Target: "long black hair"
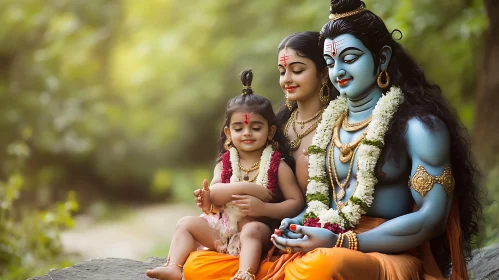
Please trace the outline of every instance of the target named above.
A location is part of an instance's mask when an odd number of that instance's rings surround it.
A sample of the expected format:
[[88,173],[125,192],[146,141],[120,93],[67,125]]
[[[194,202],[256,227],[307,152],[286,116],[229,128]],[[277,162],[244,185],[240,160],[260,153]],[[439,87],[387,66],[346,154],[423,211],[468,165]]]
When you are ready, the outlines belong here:
[[283,132],[282,127],[275,114],[270,101],[265,97],[255,94],[251,88],[251,84],[253,79],[253,73],[251,69],[243,71],[240,76],[243,87],[242,93],[239,95],[229,100],[226,107],[224,124],[221,131],[218,143],[218,153],[217,162],[221,161],[221,157],[226,151],[224,147],[227,138],[224,132],[224,128],[230,126],[231,117],[233,113],[241,110],[258,114],[268,121],[269,132],[272,125],[275,125],[277,129],[273,138],[278,144],[278,148],[287,164],[294,170],[294,160],[291,158],[290,153],[289,143]]
[[[296,51],[297,55],[307,58],[313,61],[317,71],[318,78],[319,80],[324,70],[327,66],[323,57],[322,46],[321,48],[319,39],[320,35],[319,32],[306,31],[308,32],[301,32],[290,34],[282,40],[278,47],[277,54],[284,48],[290,48]],[[298,106],[294,102],[291,111],[285,106],[281,106],[277,114],[277,116],[281,124],[285,124],[291,116],[291,112],[295,110]],[[334,92],[332,89],[334,88],[330,80],[327,79],[329,90],[329,96],[331,101],[338,96],[338,92]]]
[[[462,231],[464,255],[466,260],[471,260],[471,246],[472,240],[479,230],[478,222],[481,216],[482,210],[480,201],[479,178],[479,173],[474,162],[470,147],[469,136],[466,129],[457,116],[455,111],[443,96],[439,86],[427,80],[423,71],[407,53],[400,44],[395,41],[394,36],[401,35],[401,31],[389,32],[382,20],[370,11],[366,10],[361,13],[328,22],[321,30],[321,41],[323,45],[325,38],[334,38],[342,34],[351,34],[360,40],[371,52],[375,62],[375,69],[377,69],[380,61],[380,53],[383,46],[390,46],[392,50],[392,56],[387,71],[390,77],[390,84],[401,88],[404,95],[404,101],[400,106],[392,121],[390,129],[385,136],[385,144],[390,147],[390,152],[384,155],[384,159],[380,160],[381,165],[388,158],[392,156],[397,159],[397,155],[403,154],[405,147],[403,140],[408,120],[412,118],[419,118],[430,130],[435,127],[433,116],[437,117],[446,124],[451,138],[450,145],[451,168],[456,182],[454,195],[458,202],[460,222]],[[445,233],[431,240],[432,252],[443,274],[448,275],[451,267],[449,245]],[[357,0],[332,0],[330,12],[337,14],[355,10],[361,6],[365,6],[364,2]]]

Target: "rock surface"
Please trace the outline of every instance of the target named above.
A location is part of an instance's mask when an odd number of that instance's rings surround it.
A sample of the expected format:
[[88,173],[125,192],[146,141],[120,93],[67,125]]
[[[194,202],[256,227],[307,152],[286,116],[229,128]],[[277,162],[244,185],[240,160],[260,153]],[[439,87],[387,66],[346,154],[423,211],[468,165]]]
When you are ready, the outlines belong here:
[[475,251],[473,260],[468,264],[468,270],[473,279],[494,280],[499,280],[499,244],[495,244],[479,250]]
[[[149,279],[145,274],[146,270],[162,265],[167,260],[153,257],[144,262],[127,259],[116,258],[94,259],[77,264],[71,267],[58,270],[52,270],[43,276],[31,278],[31,280],[64,280],[68,279],[83,280],[145,280]],[[468,268],[473,280],[499,280],[499,243],[476,251],[473,261],[468,264]]]
[[116,258],[94,259],[76,264],[73,266],[58,270],[51,270],[43,276],[39,277],[30,278],[30,280],[113,280],[134,280],[149,279],[145,274],[146,270],[163,265],[167,260],[153,257],[143,262],[127,259]]

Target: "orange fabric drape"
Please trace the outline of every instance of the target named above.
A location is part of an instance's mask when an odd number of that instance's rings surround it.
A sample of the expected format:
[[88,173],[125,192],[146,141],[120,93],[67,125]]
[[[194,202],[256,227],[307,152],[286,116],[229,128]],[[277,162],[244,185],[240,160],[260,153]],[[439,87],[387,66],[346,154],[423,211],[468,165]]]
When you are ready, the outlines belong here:
[[[431,253],[429,242],[427,242],[416,250],[403,254],[390,255],[379,253],[364,253],[343,248],[322,248],[316,249],[306,254],[301,253],[287,254],[263,260],[256,276],[256,280],[266,280],[331,279],[424,279],[428,280],[445,279],[441,273]],[[239,263],[237,257],[231,256],[210,251],[198,251],[192,253],[184,266],[184,279],[207,279],[214,280],[229,279],[237,272]],[[453,202],[446,229],[449,237],[452,259],[454,265],[451,280],[467,280],[466,268],[461,250],[459,220],[457,205]],[[386,220],[364,216],[354,231],[358,233],[364,232],[381,224]]]
[[449,241],[452,266],[452,272],[450,280],[469,280],[468,276],[466,264],[463,253],[462,248],[462,239],[460,221],[458,204],[457,203],[457,199],[454,197],[448,219],[446,226],[446,235]]

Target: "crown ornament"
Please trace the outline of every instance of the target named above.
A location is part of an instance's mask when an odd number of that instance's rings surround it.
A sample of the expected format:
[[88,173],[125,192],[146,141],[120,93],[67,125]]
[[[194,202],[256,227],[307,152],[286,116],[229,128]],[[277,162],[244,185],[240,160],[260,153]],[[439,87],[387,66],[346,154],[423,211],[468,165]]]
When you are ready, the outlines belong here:
[[332,13],[329,15],[329,19],[334,21],[335,20],[351,16],[361,13],[366,10],[364,6],[362,4],[360,7],[352,11],[347,12],[343,13],[337,13],[339,14]]

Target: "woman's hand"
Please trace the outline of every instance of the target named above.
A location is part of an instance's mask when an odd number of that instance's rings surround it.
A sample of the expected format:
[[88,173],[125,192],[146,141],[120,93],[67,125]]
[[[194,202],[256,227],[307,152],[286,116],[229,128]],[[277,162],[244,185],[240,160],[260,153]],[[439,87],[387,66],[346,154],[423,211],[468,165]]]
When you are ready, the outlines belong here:
[[266,216],[265,213],[265,202],[253,196],[249,195],[232,195],[232,203],[241,209],[243,213],[247,215],[248,216],[257,217]]
[[290,224],[289,228],[292,232],[302,234],[304,237],[297,239],[291,239],[284,237],[280,236],[275,233],[271,236],[272,241],[276,247],[288,253],[301,252],[307,253],[317,248],[332,248],[335,244],[338,237],[337,235],[326,229],[322,228],[302,226],[294,224]]

